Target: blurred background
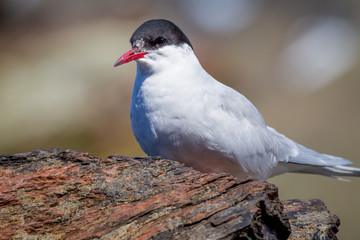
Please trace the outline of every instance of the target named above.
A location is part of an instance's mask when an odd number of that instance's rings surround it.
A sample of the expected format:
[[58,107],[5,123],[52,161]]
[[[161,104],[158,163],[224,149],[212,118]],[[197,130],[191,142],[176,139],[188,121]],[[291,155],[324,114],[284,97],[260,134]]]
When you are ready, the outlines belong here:
[[[255,104],[268,124],[292,139],[317,151],[340,156],[351,160],[360,168],[360,2],[353,0],[336,1],[332,0],[304,1],[274,0],[237,0],[217,1],[213,0],[153,1],[140,0],[136,1],[94,0],[81,1],[1,0],[0,8],[0,154],[24,152],[42,148],[58,147],[88,152],[100,158],[115,154],[134,156],[143,154],[132,134],[129,116],[132,87],[135,76],[136,64],[130,63],[115,69],[113,65],[120,56],[130,49],[129,39],[134,30],[144,21],[154,18],[166,18],[176,23],[188,36],[202,65],[212,76],[242,93]],[[268,180],[279,187],[281,199],[298,198],[304,199],[321,198],[331,211],[341,218],[339,239],[355,239],[359,237],[358,217],[360,213],[360,179],[352,178],[350,183],[323,177],[297,174],[287,174]]]

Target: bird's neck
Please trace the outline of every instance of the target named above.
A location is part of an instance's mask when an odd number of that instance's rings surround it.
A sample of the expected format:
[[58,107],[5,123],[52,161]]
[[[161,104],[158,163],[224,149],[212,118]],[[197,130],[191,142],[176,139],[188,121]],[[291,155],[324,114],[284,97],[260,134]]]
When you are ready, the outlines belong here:
[[145,77],[152,75],[165,75],[169,74],[176,75],[187,75],[201,72],[203,70],[198,60],[191,47],[186,44],[179,46],[175,46],[175,45],[163,47],[163,48],[148,54],[144,58],[137,61],[137,75]]

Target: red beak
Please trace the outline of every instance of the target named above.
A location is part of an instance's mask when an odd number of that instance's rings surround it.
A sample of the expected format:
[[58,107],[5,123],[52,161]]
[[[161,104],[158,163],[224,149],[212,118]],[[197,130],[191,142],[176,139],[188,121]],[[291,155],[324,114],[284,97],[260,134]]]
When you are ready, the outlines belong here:
[[148,53],[146,52],[135,52],[135,48],[132,49],[124,54],[118,59],[114,65],[114,67],[116,67],[118,66],[129,62],[135,60],[142,58]]

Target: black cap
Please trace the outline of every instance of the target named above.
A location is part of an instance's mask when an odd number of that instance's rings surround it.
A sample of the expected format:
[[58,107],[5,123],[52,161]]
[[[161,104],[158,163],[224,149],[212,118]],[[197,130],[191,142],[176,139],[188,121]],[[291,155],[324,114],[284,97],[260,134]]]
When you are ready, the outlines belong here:
[[185,43],[189,45],[192,49],[192,46],[189,40],[179,27],[178,27],[173,23],[167,20],[161,19],[155,19],[144,22],[140,27],[138,27],[135,31],[132,36],[130,40],[132,47],[137,47],[141,51],[151,50],[155,50],[168,45],[181,45]]

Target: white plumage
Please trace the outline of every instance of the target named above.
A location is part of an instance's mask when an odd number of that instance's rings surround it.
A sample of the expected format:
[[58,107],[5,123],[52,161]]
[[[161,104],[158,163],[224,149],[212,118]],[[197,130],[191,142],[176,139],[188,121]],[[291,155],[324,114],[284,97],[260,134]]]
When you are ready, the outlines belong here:
[[[360,169],[342,166],[352,164],[348,160],[338,157],[317,153],[298,144],[266,125],[261,115],[251,102],[238,92],[214,79],[203,69],[195,55],[191,46],[187,43],[156,45],[155,49],[146,49],[143,39],[136,41],[135,32],[132,38],[133,47],[146,54],[136,58],[137,64],[137,71],[131,103],[131,123],[134,134],[142,149],[149,155],[155,155],[182,162],[198,170],[208,172],[225,172],[241,177],[250,176],[260,179],[266,179],[272,176],[286,172],[297,172],[314,173],[329,176],[350,175],[359,176]],[[117,62],[116,66],[127,62]]]

